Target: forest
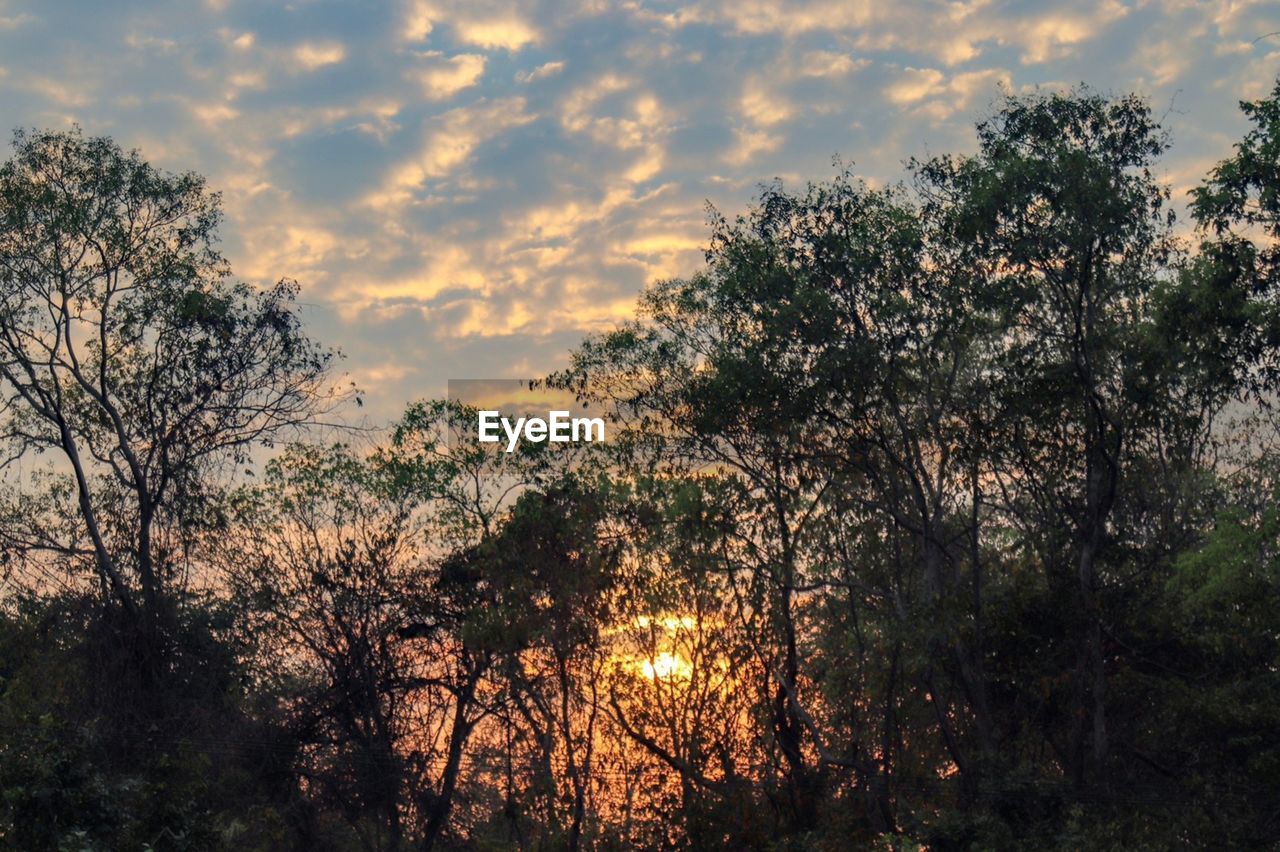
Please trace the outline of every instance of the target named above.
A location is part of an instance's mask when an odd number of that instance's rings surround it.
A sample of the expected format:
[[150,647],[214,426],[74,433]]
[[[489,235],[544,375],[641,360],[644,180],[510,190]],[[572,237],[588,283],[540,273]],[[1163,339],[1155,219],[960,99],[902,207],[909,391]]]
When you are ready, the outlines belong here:
[[240,282],[219,248],[221,199],[199,174],[165,172],[110,139],[75,130],[17,130],[0,182],[0,845],[16,850],[1142,849],[1280,847],[1280,82],[1267,99],[1241,103],[1248,131],[1186,196],[1161,171],[1170,139],[1144,98],[1077,89],[1002,95],[976,127],[970,153],[907,160],[900,182],[870,185],[845,165],[807,188],[765,183],[748,210],[709,214],[702,268],[643,291],[632,320],[585,339],[542,384],[608,413],[609,442],[574,445],[525,444],[512,454],[449,436],[475,430],[476,410],[453,399],[414,400],[384,429],[335,426],[362,398],[341,372],[341,354],[308,334],[295,281],[264,288]]

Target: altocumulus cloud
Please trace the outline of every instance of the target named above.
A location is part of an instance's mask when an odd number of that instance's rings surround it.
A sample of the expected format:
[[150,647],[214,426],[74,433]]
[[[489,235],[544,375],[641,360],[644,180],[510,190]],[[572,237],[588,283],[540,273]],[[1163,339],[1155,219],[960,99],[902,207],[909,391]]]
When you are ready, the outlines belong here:
[[1180,192],[1244,129],[1234,101],[1262,95],[1280,70],[1280,38],[1261,38],[1280,27],[1274,3],[1232,0],[892,3],[864,0],[498,3],[423,0],[367,7],[334,0],[276,5],[220,0],[199,4],[0,1],[0,107],[13,125],[60,127],[79,121],[89,132],[110,134],[168,168],[201,170],[226,197],[225,247],[242,277],[298,277],[317,334],[343,348],[377,418],[392,416],[407,398],[444,394],[446,377],[538,375],[556,367],[581,335],[624,318],[645,282],[694,270],[701,258],[704,201],[734,212],[769,178],[800,182],[828,176],[837,154],[874,182],[894,180],[909,155],[968,148],[971,125],[1002,85],[1017,90],[1085,81],[1104,89],[1147,93],[1174,135],[1166,176]]

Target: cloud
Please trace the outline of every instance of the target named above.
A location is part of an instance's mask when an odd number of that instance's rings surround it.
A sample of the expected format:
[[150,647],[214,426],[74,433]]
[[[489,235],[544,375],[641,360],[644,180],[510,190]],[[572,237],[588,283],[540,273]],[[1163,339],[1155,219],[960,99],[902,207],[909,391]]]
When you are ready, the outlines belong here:
[[439,52],[432,52],[424,55],[425,67],[414,71],[413,75],[421,85],[426,97],[433,100],[447,99],[478,83],[484,72],[486,64],[486,57],[479,54],[461,54],[447,58]]
[[413,195],[429,180],[449,175],[464,164],[477,146],[508,128],[531,121],[534,117],[524,112],[525,99],[512,97],[489,102],[483,102],[450,110],[430,122],[419,147],[410,157],[391,168],[381,189],[367,198],[367,203],[374,207],[396,206],[412,200]]
[[902,73],[900,77],[886,88],[886,97],[893,104],[910,104],[915,103],[941,90],[945,77],[941,71],[928,68],[921,69],[907,68]]
[[342,62],[346,55],[345,47],[340,43],[331,41],[318,43],[308,42],[296,46],[292,51],[292,57],[298,67],[304,71],[313,71],[328,65],[336,64]]
[[801,55],[797,70],[799,75],[809,77],[841,77],[868,66],[872,63],[869,58],[855,59],[845,53],[835,51],[815,50]]
[[35,17],[27,13],[21,13],[14,15],[0,14],[0,31],[8,31],[17,29],[36,20]]
[[44,76],[26,75],[16,84],[37,95],[48,102],[66,108],[81,108],[91,103],[92,84],[84,81],[63,82],[53,77]]
[[701,264],[706,201],[731,215],[745,208],[761,183],[777,176],[793,184],[829,176],[834,154],[877,183],[895,181],[909,155],[972,149],[972,125],[1002,84],[1016,91],[1084,80],[1106,91],[1148,93],[1176,140],[1165,170],[1181,192],[1244,131],[1235,100],[1265,94],[1280,71],[1280,39],[1255,40],[1277,28],[1270,4],[1240,0],[944,0],[793,0],[572,0],[406,0],[354,10],[350,4],[82,3],[52,26],[36,3],[0,2],[0,107],[13,125],[61,127],[77,121],[92,133],[110,133],[168,169],[198,169],[225,195],[224,246],[238,274],[259,283],[284,275],[299,277],[316,334],[349,352],[352,373],[377,390],[365,403],[376,413],[392,413],[406,398],[439,392],[448,376],[555,369],[582,334],[627,316],[645,282],[690,273]]
[[914,108],[917,113],[938,121],[945,120],[958,112],[970,109],[980,97],[992,97],[1002,88],[1011,88],[1011,76],[1007,71],[997,68],[958,73],[950,77],[936,69],[921,69],[907,68],[885,90],[885,97],[891,103],[907,108]]
[[732,166],[743,167],[759,154],[776,151],[782,146],[784,139],[781,135],[773,135],[761,130],[750,130],[740,128],[734,131],[734,143],[725,155],[723,159]]
[[911,2],[891,3],[874,0],[801,0],[784,4],[770,0],[704,1],[681,8],[678,12],[654,16],[668,27],[678,28],[701,24],[723,25],[742,36],[774,35],[796,40],[818,33],[844,34],[856,45],[879,51],[900,50],[927,57],[946,66],[955,66],[981,56],[984,44],[1011,45],[1020,51],[1023,64],[1037,64],[1067,56],[1077,47],[1129,13],[1130,7],[1117,0],[1083,0],[1071,3],[1042,3],[1028,6],[1025,15],[985,0],[955,0],[941,5]]
[[794,108],[788,99],[771,92],[761,80],[753,80],[746,85],[740,100],[740,107],[743,114],[751,123],[763,127],[769,127],[785,121],[793,115]]
[[439,25],[446,25],[460,44],[491,50],[516,51],[539,40],[538,30],[521,14],[517,12],[518,7],[489,3],[484,0],[458,0],[439,2],[428,0],[412,0],[405,10],[400,30],[400,38],[410,42],[420,42],[435,34]]
[[1128,14],[1128,8],[1115,0],[1104,0],[1090,8],[1082,6],[1080,10],[1054,11],[1021,22],[1015,29],[1011,40],[1022,47],[1022,61],[1027,64],[1043,63],[1051,59],[1063,57],[1111,23]]
[[501,49],[515,51],[538,40],[537,31],[527,23],[517,19],[493,19],[491,20],[475,20],[460,22],[457,26],[459,37],[463,42],[487,49]]
[[601,145],[628,152],[641,148],[645,151],[640,161],[632,161],[626,170],[625,179],[635,182],[649,179],[660,169],[663,156],[663,142],[669,131],[671,118],[661,102],[652,92],[638,90],[634,82],[613,74],[607,74],[571,92],[560,104],[561,124],[569,133],[586,135]]
[[565,61],[551,61],[542,64],[530,71],[518,72],[515,78],[517,82],[524,83],[532,82],[554,76],[563,70],[565,66]]
[[865,26],[883,14],[887,5],[876,0],[810,0],[785,4],[762,0],[740,0],[740,2],[710,3],[700,5],[698,12],[689,16],[688,20],[715,20],[727,22],[737,32],[754,35],[772,33],[796,36],[815,31],[853,29]]
[[423,40],[433,31],[436,12],[432,3],[421,0],[414,0],[408,4],[401,34],[405,40],[414,42]]

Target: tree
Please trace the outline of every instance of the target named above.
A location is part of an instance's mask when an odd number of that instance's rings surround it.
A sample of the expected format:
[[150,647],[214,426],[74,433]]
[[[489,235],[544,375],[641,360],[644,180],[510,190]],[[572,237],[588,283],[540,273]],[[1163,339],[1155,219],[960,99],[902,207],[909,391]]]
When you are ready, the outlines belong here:
[[[301,337],[287,287],[262,294],[231,282],[211,243],[217,203],[196,179],[159,174],[105,142],[71,134],[19,135],[19,155],[0,171],[0,388],[11,457],[51,449],[57,461],[18,478],[0,507],[0,533],[23,571],[64,565],[98,581],[60,592],[51,571],[0,598],[0,847],[113,846],[298,847],[735,847],[1142,848],[1275,846],[1280,643],[1280,482],[1274,401],[1279,374],[1280,89],[1244,109],[1255,126],[1192,196],[1199,231],[1180,240],[1156,166],[1166,139],[1142,99],[1074,91],[1002,97],[970,155],[911,161],[905,183],[871,188],[846,171],[797,191],[771,183],[740,217],[713,215],[705,267],[646,289],[635,320],[586,341],[551,383],[611,406],[610,443],[563,452],[528,442],[510,454],[470,439],[477,411],[449,401],[412,404],[381,446],[292,444],[268,463],[263,481],[232,490],[249,453],[317,412],[328,356]],[[130,713],[142,667],[163,712]],[[179,582],[184,565],[213,580],[201,591]]]
[[1068,525],[1076,589],[1079,646],[1068,759],[1078,784],[1084,779],[1086,745],[1095,764],[1106,762],[1108,748],[1104,614],[1099,596],[1110,520],[1130,455],[1150,431],[1158,429],[1173,400],[1159,397],[1158,361],[1144,352],[1153,294],[1173,255],[1167,189],[1155,181],[1151,169],[1166,143],[1146,104],[1136,97],[1110,99],[1083,91],[1008,99],[995,117],[978,125],[979,153],[971,158],[938,158],[918,168],[926,187],[948,208],[949,226],[965,246],[963,255],[1006,300],[993,397],[1000,444],[1011,450],[1003,475],[1019,479],[1018,497],[1034,505],[1040,519],[1060,518]]
[[87,137],[78,129],[67,132],[15,132],[12,156],[0,170],[0,408],[10,460],[51,450],[59,456],[50,500],[58,501],[65,481],[77,508],[72,526],[61,525],[56,504],[3,530],[8,543],[30,559],[58,558],[76,570],[87,563],[99,578],[102,594],[154,632],[167,584],[180,568],[192,531],[212,520],[221,477],[252,450],[312,421],[332,400],[326,381],[332,355],[304,336],[294,302],[298,287],[285,281],[261,292],[231,279],[228,264],[215,247],[221,202],[198,175],[164,173],[106,138]]
[[430,576],[421,555],[423,544],[418,498],[410,482],[390,466],[368,463],[340,445],[328,447],[293,446],[269,463],[264,483],[237,500],[236,537],[223,548],[224,569],[234,598],[242,603],[244,626],[259,654],[269,656],[258,669],[264,693],[277,697],[287,727],[299,743],[298,771],[320,800],[343,814],[368,850],[399,849],[406,833],[403,823],[435,752],[411,752],[409,742],[431,742],[423,732],[450,710],[450,703],[440,704],[427,686],[431,661],[409,637],[409,627],[421,620],[413,605]]
[[[442,589],[466,590],[475,603],[462,626],[468,640],[494,655],[494,674],[502,682],[502,704],[509,736],[518,741],[527,760],[525,799],[543,815],[543,842],[579,849],[587,831],[603,702],[599,694],[605,660],[601,633],[611,621],[609,607],[621,545],[604,534],[609,504],[604,495],[570,476],[537,490],[526,491],[510,506],[499,532],[446,560],[441,579]],[[511,743],[506,759],[514,764],[517,744]]]
[[[1255,102],[1241,102],[1240,108],[1255,125],[1235,147],[1235,155],[1218,163],[1192,195],[1192,212],[1204,238],[1199,261],[1197,297],[1179,306],[1184,316],[1200,322],[1196,339],[1204,342],[1192,350],[1204,368],[1237,373],[1236,380],[1256,390],[1273,391],[1280,383],[1280,291],[1280,178],[1280,79],[1268,97]],[[1205,318],[1220,318],[1206,327]]]
[[[881,576],[874,599],[898,604],[878,615],[923,638],[921,675],[951,760],[969,777],[968,747],[957,727],[971,717],[985,751],[993,746],[980,658],[961,630],[966,601],[958,567],[970,552],[968,530],[977,524],[963,513],[974,484],[973,455],[966,434],[991,309],[975,297],[975,283],[902,188],[872,191],[846,173],[798,194],[770,185],[749,213],[731,222],[715,215],[706,270],[686,280],[663,282],[644,295],[640,322],[586,343],[561,383],[617,403],[621,427],[659,437],[635,439],[641,450],[653,449],[685,477],[719,473],[734,496],[718,536],[730,592],[743,600],[762,713],[768,707],[770,747],[778,754],[779,798],[791,831],[814,830],[820,802],[847,779],[882,791],[871,819],[881,825],[891,809],[876,775],[890,773],[887,753],[861,737],[833,745],[805,654],[816,638],[815,615],[833,589],[849,595],[855,611],[868,605],[868,554],[859,551],[837,568],[843,532],[873,519],[876,535],[898,536],[897,569]],[[944,693],[936,668],[956,676],[964,688]],[[953,708],[952,692],[962,693],[964,708]]]
[[[845,174],[797,193],[769,185],[749,213],[731,222],[713,214],[706,269],[686,279],[657,283],[642,297],[639,320],[586,342],[558,383],[616,406],[627,477],[721,477],[737,490],[720,548],[730,593],[748,602],[745,633],[766,686],[756,692],[786,817],[780,831],[812,832],[820,806],[847,785],[870,796],[865,825],[873,832],[895,828],[906,797],[954,775],[967,806],[954,822],[936,821],[937,842],[972,840],[988,816],[1015,810],[1039,820],[1044,796],[1019,775],[1064,772],[1080,796],[1130,772],[1135,695],[1109,695],[1111,673],[1148,662],[1136,644],[1141,611],[1161,605],[1146,572],[1167,572],[1204,523],[1215,419],[1271,358],[1266,305],[1212,258],[1186,262],[1173,233],[1168,190],[1153,174],[1166,140],[1142,99],[1075,92],[1005,97],[992,117],[978,125],[978,153],[911,163],[911,185],[872,191]],[[1028,678],[1041,678],[1055,699],[1047,706],[1027,694]],[[1028,666],[1014,658],[1021,644],[1044,649],[1043,663]]]

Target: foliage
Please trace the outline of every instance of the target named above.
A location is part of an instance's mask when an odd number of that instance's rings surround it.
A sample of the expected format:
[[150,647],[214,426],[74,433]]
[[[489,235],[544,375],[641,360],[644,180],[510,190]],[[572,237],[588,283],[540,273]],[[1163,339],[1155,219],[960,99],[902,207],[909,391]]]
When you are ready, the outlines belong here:
[[873,188],[846,169],[796,192],[775,181],[742,216],[712,215],[704,267],[645,289],[634,320],[587,339],[548,383],[607,409],[612,441],[560,453],[529,444],[510,454],[466,440],[477,412],[446,400],[412,403],[384,437],[352,443],[322,431],[276,451],[258,480],[239,476],[241,462],[326,408],[328,354],[302,335],[288,284],[263,292],[232,282],[213,246],[218,201],[195,175],[164,175],[106,141],[72,133],[20,134],[0,177],[0,366],[5,434],[15,458],[52,450],[62,461],[9,484],[0,512],[6,585],[0,617],[0,846],[7,848],[1056,849],[1271,848],[1280,842],[1273,804],[1280,793],[1280,517],[1273,399],[1279,374],[1279,85],[1269,98],[1242,106],[1255,126],[1191,196],[1195,234],[1182,238],[1158,167],[1168,141],[1143,100],[1076,90],[1006,97],[978,129],[973,154],[910,161],[906,183]]

